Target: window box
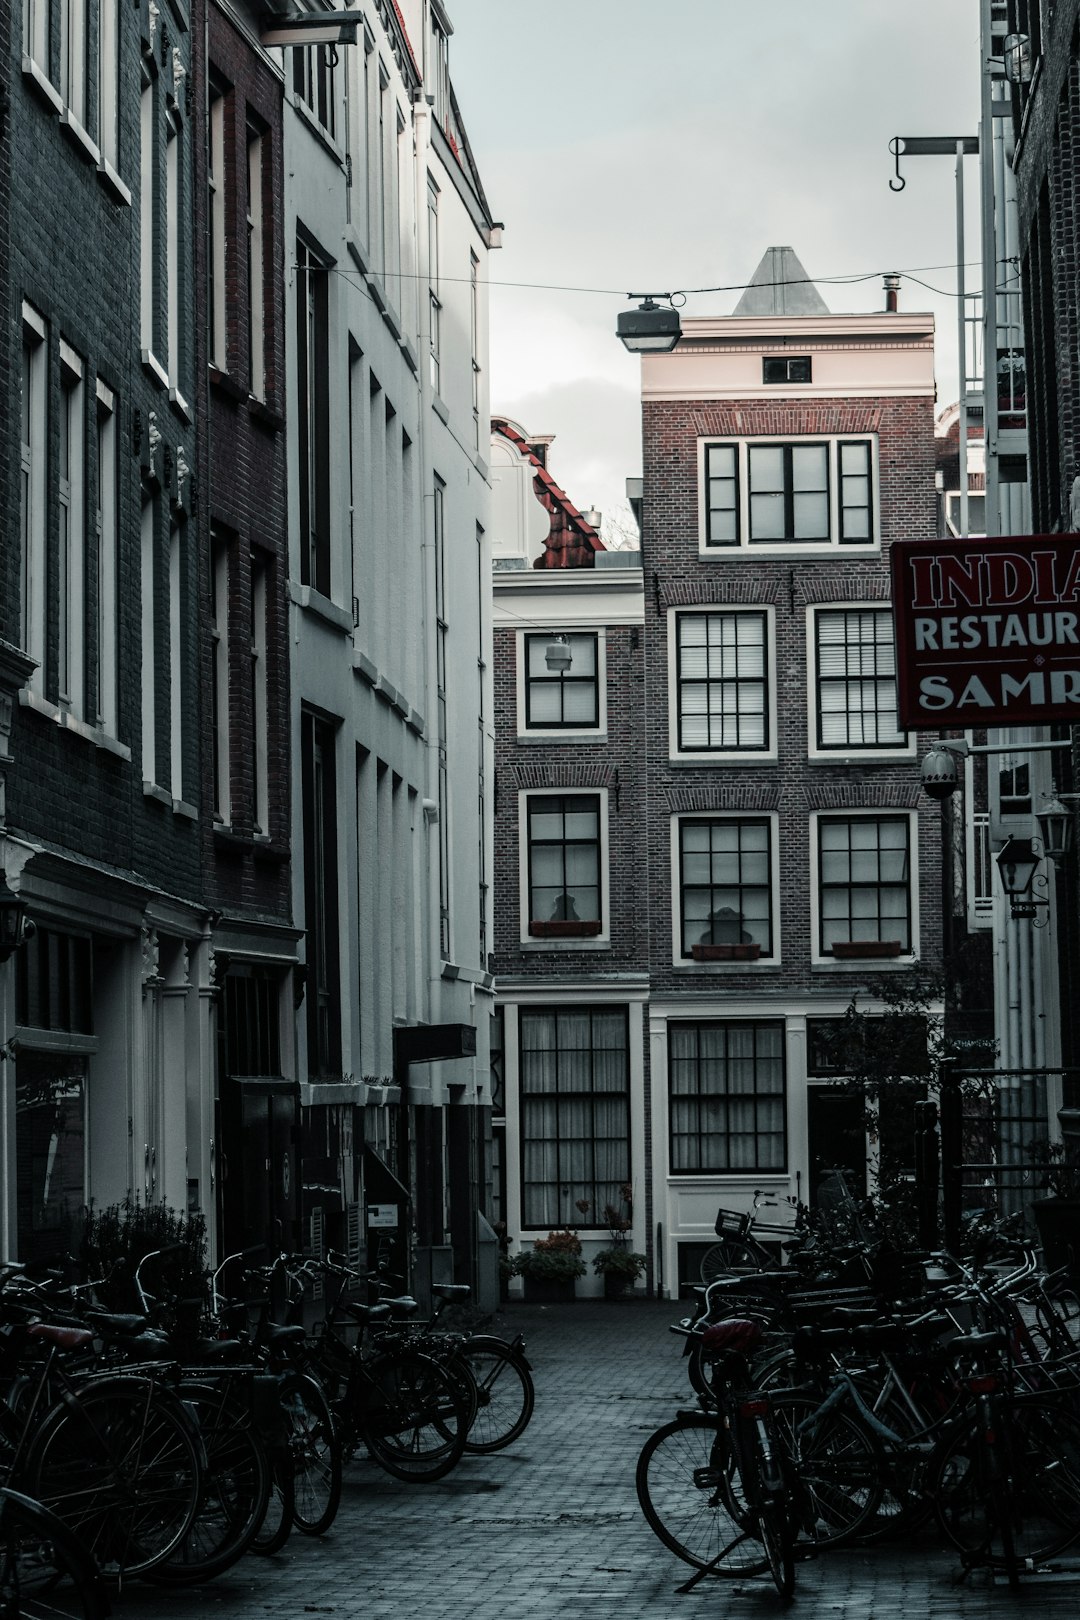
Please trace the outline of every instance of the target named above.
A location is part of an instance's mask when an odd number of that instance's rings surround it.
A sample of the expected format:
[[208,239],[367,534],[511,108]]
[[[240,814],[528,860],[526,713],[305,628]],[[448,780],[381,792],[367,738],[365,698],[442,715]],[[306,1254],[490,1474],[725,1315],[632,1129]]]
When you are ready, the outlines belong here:
[[538,937],[568,938],[577,937],[595,937],[601,933],[601,923],[599,919],[589,920],[565,920],[543,921],[534,919],[529,922],[529,934]]
[[903,947],[900,941],[866,941],[833,942],[832,952],[835,957],[845,959],[869,959],[899,957],[903,952]]
[[694,961],[750,961],[759,959],[761,952],[761,944],[756,942],[725,944],[694,944],[690,952]]

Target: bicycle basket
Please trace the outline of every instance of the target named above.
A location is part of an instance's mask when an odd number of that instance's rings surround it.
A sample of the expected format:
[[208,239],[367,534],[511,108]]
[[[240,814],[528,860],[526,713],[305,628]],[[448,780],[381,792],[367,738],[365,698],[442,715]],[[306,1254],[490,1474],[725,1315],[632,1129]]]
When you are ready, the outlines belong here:
[[742,1236],[746,1225],[745,1216],[739,1212],[721,1208],[718,1212],[715,1224],[715,1231],[718,1236]]

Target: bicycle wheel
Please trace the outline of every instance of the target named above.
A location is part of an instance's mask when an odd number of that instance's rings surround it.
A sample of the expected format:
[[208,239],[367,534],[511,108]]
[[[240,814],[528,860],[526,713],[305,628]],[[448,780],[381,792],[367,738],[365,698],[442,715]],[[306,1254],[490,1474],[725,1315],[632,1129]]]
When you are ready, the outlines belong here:
[[638,1460],[635,1478],[638,1500],[649,1526],[668,1549],[694,1568],[725,1577],[742,1577],[765,1573],[769,1561],[757,1534],[756,1519],[740,1502],[731,1449],[719,1420],[702,1413],[683,1413],[656,1431],[645,1443]]
[[203,1485],[196,1514],[190,1530],[164,1563],[147,1572],[147,1580],[168,1585],[195,1584],[224,1572],[244,1554],[265,1518],[271,1486],[270,1465],[266,1450],[254,1431],[249,1407],[233,1394],[210,1386],[185,1385],[181,1392],[183,1404],[197,1426],[204,1453]]
[[259,1556],[270,1556],[280,1551],[287,1541],[295,1521],[295,1501],[293,1467],[291,1457],[285,1454],[273,1458],[271,1462],[271,1482],[267,1508],[263,1519],[247,1550]]
[[766,1555],[769,1572],[780,1596],[785,1599],[792,1598],[795,1582],[794,1538],[786,1509],[780,1504],[770,1504],[759,1510],[757,1530]]
[[728,1238],[710,1246],[703,1256],[700,1265],[701,1282],[707,1284],[740,1271],[757,1271],[773,1269],[774,1263],[766,1250],[752,1240]]
[[338,1512],[342,1488],[342,1453],[329,1406],[318,1384],[312,1378],[298,1374],[286,1377],[281,1388],[280,1399],[288,1430],[288,1441],[293,1468],[295,1526],[305,1535],[321,1536],[331,1527]]
[[6,1488],[0,1491],[0,1616],[21,1620],[100,1620],[110,1612],[95,1565],[65,1525],[39,1503]]
[[818,1416],[820,1404],[814,1397],[774,1390],[771,1400],[771,1412],[798,1526],[806,1540],[821,1548],[852,1540],[874,1515],[882,1494],[881,1461],[876,1442],[857,1421],[837,1409]]
[[75,1399],[53,1409],[35,1436],[27,1464],[27,1477],[32,1494],[76,1533],[105,1576],[141,1575],[169,1557],[190,1531],[199,1501],[201,1470],[188,1419],[151,1381],[133,1377],[84,1386]]
[[463,1343],[461,1354],[471,1367],[477,1388],[477,1411],[468,1431],[465,1450],[471,1453],[488,1454],[507,1447],[520,1437],[528,1425],[533,1413],[535,1396],[534,1386],[529,1370],[504,1341],[486,1336],[474,1336]]
[[468,1430],[468,1405],[460,1385],[442,1367],[426,1356],[410,1352],[397,1356],[382,1355],[365,1366],[366,1391],[360,1421],[363,1438],[372,1459],[393,1476],[408,1481],[435,1481],[445,1476],[463,1456]]
[[994,1460],[976,1417],[951,1436],[940,1451],[931,1486],[939,1521],[946,1536],[971,1562],[1007,1569],[1013,1560],[1038,1562],[1057,1555],[1080,1537],[1080,1420],[1054,1402],[1024,1400],[1004,1404],[994,1413]]

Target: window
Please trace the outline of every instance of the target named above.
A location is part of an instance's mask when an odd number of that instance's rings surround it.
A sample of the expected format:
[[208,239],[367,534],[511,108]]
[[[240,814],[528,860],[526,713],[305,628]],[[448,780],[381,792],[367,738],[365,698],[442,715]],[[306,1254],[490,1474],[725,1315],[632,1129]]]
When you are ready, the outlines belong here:
[[893,749],[906,745],[906,735],[898,727],[895,654],[891,611],[886,608],[817,610],[814,615],[814,644],[816,664],[816,749]]
[[181,177],[182,173],[181,134],[178,121],[171,112],[167,119],[166,160],[166,267],[168,376],[173,389],[179,389],[181,381],[182,340],[180,291],[182,243],[186,240],[180,217],[182,202]]
[[250,647],[253,802],[252,810],[254,829],[257,833],[269,834],[268,783],[268,704],[267,625],[269,560],[258,554],[252,556],[251,573],[251,634]]
[[95,659],[97,719],[104,731],[113,736],[118,735],[118,629],[116,403],[113,393],[99,380],[97,386],[96,447],[96,499],[95,524],[98,614]]
[[338,934],[338,878],[335,782],[335,733],[332,725],[305,711],[302,717],[301,745],[307,974],[306,1009],[307,1013],[308,1073],[314,1076],[339,1075],[341,1068],[341,1002]]
[[528,873],[528,935],[536,937],[599,936],[603,929],[601,878],[600,795],[534,794],[526,799],[526,830]]
[[209,129],[207,175],[208,204],[207,213],[208,248],[207,255],[207,275],[208,356],[211,365],[226,372],[228,361],[226,287],[226,169],[225,160],[225,96],[219,91],[212,93],[209,110]]
[[783,442],[761,439],[706,444],[704,452],[705,487],[703,542],[704,549],[769,545],[875,545],[874,444],[870,438],[845,440],[823,438]]
[[441,302],[439,296],[439,242],[438,187],[429,175],[427,199],[428,245],[430,380],[433,392],[439,395],[441,372]]
[[155,559],[155,514],[153,500],[144,500],[141,513],[141,570],[140,587],[141,609],[141,716],[142,780],[146,785],[157,781],[156,761],[156,745],[157,739],[156,710],[157,633],[155,591],[156,574]]
[[767,753],[772,746],[767,613],[759,610],[673,613],[675,638],[673,696],[676,749],[682,753]]
[[775,956],[773,914],[772,825],[769,818],[716,818],[684,818],[678,822],[680,921],[680,958],[707,960],[769,958]]
[[598,638],[597,633],[571,634],[564,637],[571,660],[567,669],[549,669],[546,654],[554,638],[552,634],[526,634],[524,638],[525,684],[524,729],[540,731],[596,729],[599,725]]
[[[523,1008],[520,1013],[520,1081],[522,1160],[522,1227],[545,1230],[561,1225],[602,1227],[604,1207],[620,1205],[620,1190],[630,1179],[629,1054],[628,1019],[626,1008],[585,1007],[569,1009]],[[587,1201],[590,1211],[583,1216],[577,1207],[579,1201]]]
[[820,905],[819,946],[821,955],[859,955],[858,949],[847,951],[846,946],[886,945],[894,948],[874,954],[906,954],[912,950],[910,859],[910,821],[908,816],[839,818],[821,816],[818,821],[818,842]]
[[119,163],[119,74],[120,52],[120,0],[100,0],[98,56],[98,140],[103,159],[115,169]]
[[62,341],[61,346],[61,390],[57,470],[58,534],[57,575],[58,609],[57,672],[58,700],[80,717],[85,711],[85,655],[86,545],[85,428],[82,360]]
[[184,799],[183,766],[185,699],[183,625],[184,564],[181,527],[175,524],[170,527],[169,540],[169,656],[170,740],[169,760],[170,772],[170,790],[175,801]]
[[265,325],[263,187],[263,157],[264,139],[260,131],[249,124],[247,134],[247,292],[249,374],[251,396],[260,400],[265,397]]
[[331,595],[329,423],[329,336],[328,277],[325,265],[304,241],[298,238],[296,290],[300,537],[301,582],[313,586],[326,597]]
[[226,824],[231,823],[231,758],[230,731],[229,542],[217,533],[211,538],[211,621],[212,662],[211,715],[215,819]]
[[795,384],[809,384],[812,380],[811,356],[789,357],[765,357],[763,359],[763,384],[770,385],[790,383]]
[[473,425],[473,448],[478,454],[480,449],[480,419],[481,367],[479,361],[479,338],[480,322],[479,299],[479,262],[477,256],[470,249],[470,338],[472,362],[472,403]]
[[293,88],[295,93],[308,108],[331,139],[336,139],[337,117],[335,76],[336,51],[328,44],[293,48]]
[[786,1162],[784,1027],[782,1022],[707,1021],[693,1024],[680,1021],[669,1024],[670,1162],[671,1174],[722,1174],[784,1170]]
[[23,0],[23,51],[48,74],[50,58],[50,0]]
[[21,576],[21,634],[23,648],[38,664],[30,680],[40,690],[44,684],[46,608],[46,532],[48,447],[47,442],[47,352],[45,323],[29,305],[23,305],[23,327],[20,450],[22,572]]
[[153,79],[145,79],[142,88],[140,106],[140,326],[143,355],[154,352],[154,303],[157,284],[156,259],[155,198],[156,194],[155,173],[156,150],[155,133],[155,97]]
[[68,109],[79,124],[86,126],[88,52],[86,0],[60,0],[60,88]]

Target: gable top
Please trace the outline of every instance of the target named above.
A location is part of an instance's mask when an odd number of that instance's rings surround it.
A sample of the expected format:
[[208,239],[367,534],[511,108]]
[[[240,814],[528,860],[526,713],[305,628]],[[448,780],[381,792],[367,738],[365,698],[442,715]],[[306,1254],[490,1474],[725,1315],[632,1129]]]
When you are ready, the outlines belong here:
[[538,436],[530,441],[519,425],[504,417],[492,417],[492,431],[510,443],[533,470],[533,493],[550,518],[549,532],[542,553],[533,563],[534,568],[576,568],[593,566],[595,553],[606,550],[599,534],[549,473],[546,466],[546,450],[552,436]]
[[780,315],[810,316],[831,313],[791,246],[775,246],[767,250],[733,311],[733,316],[757,316]]

